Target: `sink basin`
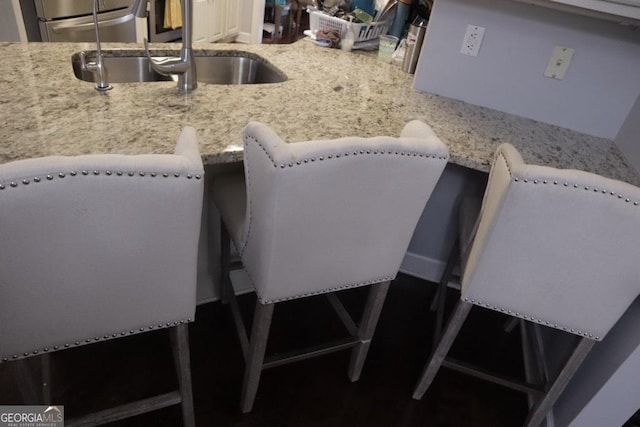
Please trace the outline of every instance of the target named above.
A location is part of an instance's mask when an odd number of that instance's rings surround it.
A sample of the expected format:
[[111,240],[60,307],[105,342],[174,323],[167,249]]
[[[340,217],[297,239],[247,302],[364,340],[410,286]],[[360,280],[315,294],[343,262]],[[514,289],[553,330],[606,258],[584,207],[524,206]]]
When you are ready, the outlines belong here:
[[[278,69],[257,55],[246,52],[234,51],[218,52],[211,55],[201,56],[195,55],[198,82],[205,83],[226,85],[279,83],[284,81],[288,78]],[[105,68],[107,69],[109,83],[152,82],[177,80],[177,75],[167,76],[160,75],[150,68],[148,59],[143,52],[137,52],[133,55],[118,53],[118,57],[103,50]],[[80,53],[72,54],[72,65],[76,78],[89,82],[95,82],[95,73],[81,70]],[[87,51],[86,55],[88,61],[94,61],[96,51]],[[168,56],[160,56],[153,55],[154,59],[162,60]]]

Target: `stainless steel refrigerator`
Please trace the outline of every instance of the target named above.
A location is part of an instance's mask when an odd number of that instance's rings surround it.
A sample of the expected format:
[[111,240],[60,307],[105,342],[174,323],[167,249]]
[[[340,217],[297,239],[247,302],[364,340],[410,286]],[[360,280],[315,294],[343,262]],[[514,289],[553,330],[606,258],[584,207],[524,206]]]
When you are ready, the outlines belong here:
[[[93,0],[30,0],[21,2],[26,26],[34,24],[28,20],[36,20],[41,41],[58,42],[86,42],[95,41],[95,34],[93,20]],[[98,17],[100,24],[100,33],[102,42],[136,42],[136,27],[135,20],[129,9],[133,0],[98,0]],[[34,6],[27,5],[28,2],[32,2]],[[30,13],[24,12],[31,9]]]

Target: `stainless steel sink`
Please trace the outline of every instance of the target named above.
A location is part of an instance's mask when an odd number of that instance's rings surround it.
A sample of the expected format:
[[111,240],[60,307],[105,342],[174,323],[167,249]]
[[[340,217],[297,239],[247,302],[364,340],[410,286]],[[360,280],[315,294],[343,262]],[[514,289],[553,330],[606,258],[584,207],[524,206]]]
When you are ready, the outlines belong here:
[[[246,52],[235,51],[223,52],[218,51],[213,54],[202,56],[195,55],[198,82],[223,85],[280,83],[288,79],[286,75],[277,68],[257,55]],[[152,82],[177,80],[177,76],[164,76],[157,73],[150,68],[148,59],[142,51],[132,55],[119,52],[117,56],[107,51],[103,51],[104,57],[104,63],[107,70],[109,83]],[[72,66],[76,78],[89,82],[95,82],[95,74],[91,72],[82,70],[80,63],[80,52],[72,54]],[[87,61],[93,61],[95,57],[95,51],[86,51]],[[161,60],[167,56],[154,56],[154,59]]]

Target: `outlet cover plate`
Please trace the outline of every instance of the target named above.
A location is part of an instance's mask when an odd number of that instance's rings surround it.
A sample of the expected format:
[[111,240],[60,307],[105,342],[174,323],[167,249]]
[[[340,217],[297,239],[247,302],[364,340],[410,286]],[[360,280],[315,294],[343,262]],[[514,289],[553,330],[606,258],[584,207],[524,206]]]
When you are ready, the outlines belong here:
[[575,50],[572,48],[564,46],[555,46],[553,50],[543,76],[559,80],[563,80],[565,77],[570,63],[574,54]]
[[477,56],[481,45],[485,30],[486,28],[475,25],[469,24],[467,28],[460,51],[461,54],[472,56]]

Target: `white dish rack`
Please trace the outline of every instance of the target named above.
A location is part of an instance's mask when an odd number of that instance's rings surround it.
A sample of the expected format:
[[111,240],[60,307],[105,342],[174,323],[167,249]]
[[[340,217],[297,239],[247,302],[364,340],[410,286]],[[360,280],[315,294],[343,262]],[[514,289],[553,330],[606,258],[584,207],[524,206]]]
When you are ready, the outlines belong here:
[[343,38],[347,31],[348,25],[352,25],[356,43],[377,40],[379,36],[387,33],[390,25],[389,21],[372,22],[368,24],[360,23],[351,23],[342,19],[330,16],[320,11],[309,10],[310,22],[310,29],[313,34],[322,29],[328,28],[337,29],[340,33],[340,37]]

